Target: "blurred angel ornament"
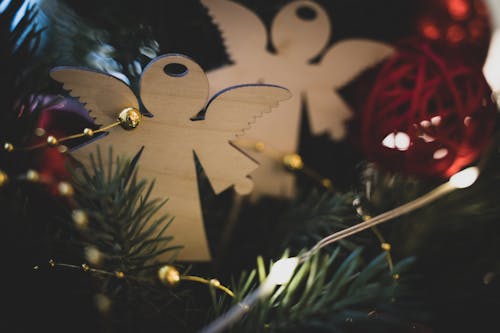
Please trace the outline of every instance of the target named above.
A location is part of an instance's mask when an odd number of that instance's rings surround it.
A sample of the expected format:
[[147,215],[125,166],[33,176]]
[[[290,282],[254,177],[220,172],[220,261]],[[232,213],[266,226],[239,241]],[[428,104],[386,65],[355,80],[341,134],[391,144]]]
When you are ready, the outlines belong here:
[[[311,1],[294,1],[282,8],[274,18],[271,26],[270,37],[275,53],[267,51],[268,37],[265,25],[253,12],[239,4],[226,0],[202,0],[221,32],[227,52],[233,64],[209,72],[208,76],[213,94],[225,86],[237,83],[258,83],[268,82],[285,86],[292,92],[293,96],[264,121],[257,124],[246,135],[235,143],[243,148],[248,147],[248,142],[262,142],[285,155],[298,152],[302,104],[306,106],[312,133],[316,135],[327,134],[332,140],[342,140],[346,135],[345,121],[351,117],[351,110],[336,91],[348,83],[364,70],[389,56],[394,51],[391,47],[382,43],[363,39],[355,39],[343,40],[328,48],[331,31],[330,19],[322,7]],[[294,184],[293,177],[282,167],[253,150],[246,151],[261,163],[261,167],[253,174],[256,184],[254,193],[289,196],[293,194]],[[320,57],[318,62],[312,61]]]

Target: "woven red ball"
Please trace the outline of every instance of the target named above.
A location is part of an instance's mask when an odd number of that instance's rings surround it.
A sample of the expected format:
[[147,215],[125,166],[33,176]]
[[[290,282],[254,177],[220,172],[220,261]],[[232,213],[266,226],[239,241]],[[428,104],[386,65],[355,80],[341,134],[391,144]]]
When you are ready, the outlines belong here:
[[426,44],[414,43],[403,48],[387,61],[378,74],[363,111],[361,119],[361,143],[367,158],[392,171],[421,176],[448,177],[475,160],[492,136],[495,125],[496,107],[491,98],[491,92],[479,68],[468,67],[457,57],[450,59],[444,59],[438,55]]

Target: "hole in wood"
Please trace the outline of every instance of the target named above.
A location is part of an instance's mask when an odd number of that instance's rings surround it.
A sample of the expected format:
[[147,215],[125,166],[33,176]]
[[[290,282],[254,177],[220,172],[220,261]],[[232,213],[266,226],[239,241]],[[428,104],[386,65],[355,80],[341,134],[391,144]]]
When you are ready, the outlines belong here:
[[182,77],[188,74],[188,69],[185,65],[178,63],[170,63],[165,66],[164,69],[165,74],[166,74],[172,77]]
[[297,16],[301,19],[305,21],[311,21],[315,19],[317,15],[316,11],[312,8],[308,6],[304,5],[297,8],[296,13]]

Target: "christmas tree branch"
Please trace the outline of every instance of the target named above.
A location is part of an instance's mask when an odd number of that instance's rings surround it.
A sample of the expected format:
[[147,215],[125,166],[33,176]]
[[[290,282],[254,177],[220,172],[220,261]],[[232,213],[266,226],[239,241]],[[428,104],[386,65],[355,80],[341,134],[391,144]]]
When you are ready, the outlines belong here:
[[[244,273],[235,287],[235,297],[232,308],[240,308],[244,317],[237,316],[233,317],[231,330],[235,332],[248,332],[331,331],[341,332],[364,322],[384,324],[388,327],[396,324],[395,316],[388,315],[399,306],[399,325],[407,324],[401,315],[403,305],[399,301],[399,297],[405,298],[408,294],[403,282],[399,277],[414,260],[409,258],[396,264],[392,273],[388,269],[384,253],[365,265],[361,257],[361,248],[357,248],[343,262],[340,256],[340,248],[336,248],[330,255],[315,255],[306,260],[294,274],[288,282],[280,286],[269,294],[259,296],[260,301],[253,307],[248,306],[253,294],[260,291],[251,286],[262,285],[273,273],[273,263],[270,267],[270,275],[267,274],[261,259],[257,268],[249,274]],[[204,333],[221,332],[224,326],[220,326],[227,317],[222,316],[204,329]],[[224,308],[220,303],[216,309],[220,311]]]

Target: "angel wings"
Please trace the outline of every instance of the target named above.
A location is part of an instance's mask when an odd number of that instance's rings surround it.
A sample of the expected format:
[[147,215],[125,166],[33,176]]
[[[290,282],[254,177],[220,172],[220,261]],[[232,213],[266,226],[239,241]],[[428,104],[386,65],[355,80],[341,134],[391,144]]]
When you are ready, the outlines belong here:
[[[351,110],[336,91],[353,79],[364,70],[392,54],[393,49],[387,45],[374,41],[362,39],[351,39],[341,41],[328,48],[331,30],[330,20],[324,9],[313,1],[300,0],[291,2],[282,8],[271,22],[270,37],[275,53],[267,52],[268,36],[266,28],[260,19],[251,11],[239,4],[226,0],[201,0],[221,32],[227,52],[233,64],[215,70],[208,73],[210,84],[215,91],[221,87],[240,82],[271,82],[285,86],[293,93],[292,99],[282,104],[278,110],[274,111],[266,121],[258,124],[247,133],[246,139],[265,142],[286,154],[296,152],[299,144],[300,116],[302,104],[306,105],[312,134],[328,134],[333,140],[342,140],[346,134],[345,123],[351,116]],[[278,194],[276,188],[290,195],[292,191],[289,177],[283,172],[279,175],[270,171],[260,167],[255,178],[257,189],[266,194]],[[265,163],[263,156],[253,155],[260,163]],[[321,55],[320,61],[312,65],[311,61]]]
[[[134,130],[128,131],[114,127],[105,138],[97,140],[97,144],[111,144],[116,153],[132,157],[141,147],[145,146],[140,162],[140,172],[143,177],[157,180],[153,194],[157,197],[168,197],[169,201],[164,210],[176,218],[169,230],[177,242],[184,247],[178,259],[189,261],[202,261],[210,259],[210,253],[205,233],[198,191],[194,156],[197,156],[215,192],[219,193],[233,185],[239,193],[248,193],[252,188],[252,183],[246,176],[257,167],[256,162],[231,145],[231,140],[249,128],[256,118],[290,97],[288,89],[271,85],[248,85],[234,86],[221,91],[207,103],[209,93],[208,80],[200,66],[185,56],[174,54],[168,54],[154,59],[145,69],[140,80],[140,98],[144,106],[153,116]],[[53,69],[51,76],[56,80],[63,83],[65,89],[85,103],[98,124],[104,125],[114,122],[122,109],[131,107],[139,109],[139,100],[125,83],[109,75],[84,69],[62,67]],[[94,145],[86,145],[73,153],[84,161]]]

